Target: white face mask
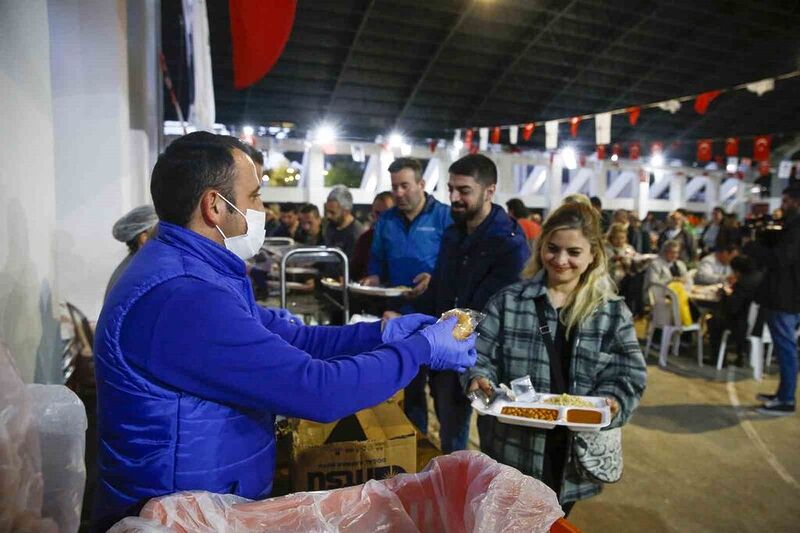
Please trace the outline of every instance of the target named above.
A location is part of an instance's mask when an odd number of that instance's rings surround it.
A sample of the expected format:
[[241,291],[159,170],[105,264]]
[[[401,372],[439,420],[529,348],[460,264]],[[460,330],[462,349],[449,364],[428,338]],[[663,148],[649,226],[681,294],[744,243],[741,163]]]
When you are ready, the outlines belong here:
[[223,196],[220,193],[219,196],[245,218],[247,227],[246,233],[241,235],[230,237],[226,237],[218,225],[216,227],[224,239],[224,244],[227,249],[243,260],[248,260],[258,253],[265,240],[265,212],[247,209],[245,214]]

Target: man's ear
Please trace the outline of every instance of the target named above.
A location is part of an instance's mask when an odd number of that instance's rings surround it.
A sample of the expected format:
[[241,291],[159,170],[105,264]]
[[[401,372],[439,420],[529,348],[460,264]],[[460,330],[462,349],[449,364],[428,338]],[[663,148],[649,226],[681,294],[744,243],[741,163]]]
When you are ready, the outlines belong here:
[[221,224],[224,215],[223,210],[224,208],[220,204],[218,193],[212,189],[207,189],[201,197],[199,207],[200,209],[200,213],[204,223],[210,227],[214,227]]
[[497,186],[496,184],[491,184],[486,187],[487,197],[487,199],[491,202],[493,199],[496,192]]

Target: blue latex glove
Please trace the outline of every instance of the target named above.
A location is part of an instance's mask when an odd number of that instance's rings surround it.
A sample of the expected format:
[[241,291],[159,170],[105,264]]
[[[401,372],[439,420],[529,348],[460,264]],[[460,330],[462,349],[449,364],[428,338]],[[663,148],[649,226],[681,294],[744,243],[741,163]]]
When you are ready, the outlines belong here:
[[429,343],[431,347],[431,353],[429,367],[433,370],[453,370],[462,374],[468,368],[475,365],[477,356],[475,345],[476,334],[472,334],[465,340],[457,340],[453,335],[453,330],[458,321],[454,316],[423,329],[420,333]]
[[431,316],[417,313],[418,314],[410,314],[390,319],[385,322],[382,332],[382,342],[387,343],[402,340],[415,333],[425,327],[435,323],[437,319]]
[[275,310],[277,316],[294,324],[299,325],[304,325],[303,319],[298,316],[293,314],[284,308],[279,308]]

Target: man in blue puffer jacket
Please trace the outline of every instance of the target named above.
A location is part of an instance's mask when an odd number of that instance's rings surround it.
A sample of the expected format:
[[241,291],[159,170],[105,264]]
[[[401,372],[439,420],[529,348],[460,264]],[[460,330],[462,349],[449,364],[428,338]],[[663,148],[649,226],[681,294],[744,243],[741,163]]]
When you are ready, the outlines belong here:
[[424,315],[410,315],[380,323],[338,327],[305,327],[294,322],[283,313],[257,306],[242,261],[257,253],[264,239],[264,222],[259,180],[251,160],[237,139],[197,131],[174,141],[159,158],[152,175],[151,192],[160,223],[155,238],[142,248],[108,296],[97,326],[95,349],[98,395],[99,477],[94,510],[94,527],[103,530],[119,518],[134,513],[150,498],[188,489],[234,494],[253,499],[268,497],[271,490],[275,456],[274,415],[279,414],[329,422],[383,401],[410,382],[420,367],[461,370],[475,363],[474,338],[460,343],[452,337],[453,320],[429,326],[435,319]]
[[[423,293],[428,286],[445,229],[452,224],[448,207],[425,192],[425,183],[420,162],[413,158],[398,158],[388,168],[392,184],[392,192],[396,205],[381,216],[375,227],[368,266],[368,276],[361,280],[362,284],[374,286],[384,283],[390,286],[402,285],[413,287],[405,296],[389,302],[390,309],[403,314],[414,312],[410,301]],[[422,433],[427,433],[427,399],[425,389],[427,382],[427,369],[423,367],[416,378],[405,388],[404,405],[405,413]]]
[[[429,287],[414,303],[415,310],[429,314],[438,315],[450,309],[460,307],[481,311],[491,296],[505,287],[519,280],[519,275],[530,255],[530,250],[524,233],[517,223],[499,206],[492,203],[497,184],[497,168],[492,160],[482,154],[470,154],[459,159],[450,166],[448,186],[451,200],[451,212],[454,222],[445,232],[436,265]],[[429,380],[436,413],[440,423],[440,438],[443,452],[447,453],[467,448],[471,411],[470,403],[465,395],[457,373],[449,371],[432,371]]]

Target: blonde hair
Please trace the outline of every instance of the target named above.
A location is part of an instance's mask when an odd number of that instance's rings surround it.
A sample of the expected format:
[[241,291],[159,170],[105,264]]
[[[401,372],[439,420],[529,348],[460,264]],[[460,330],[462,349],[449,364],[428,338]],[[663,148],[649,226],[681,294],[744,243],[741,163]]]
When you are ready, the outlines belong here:
[[622,223],[612,223],[609,227],[606,236],[606,240],[611,244],[612,237],[616,234],[620,234],[624,236],[627,241],[627,227]]
[[590,200],[588,196],[579,193],[575,193],[567,196],[563,199],[562,205],[567,204],[582,204],[591,207],[593,207]]
[[598,307],[616,295],[616,288],[608,273],[606,256],[598,212],[593,207],[580,203],[565,203],[548,216],[543,225],[541,237],[536,241],[535,251],[523,269],[521,276],[525,280],[534,277],[543,267],[541,259],[542,250],[548,245],[553,233],[562,230],[579,230],[588,241],[593,258],[592,262],[581,276],[578,285],[568,299],[560,318],[566,329],[568,335]]

